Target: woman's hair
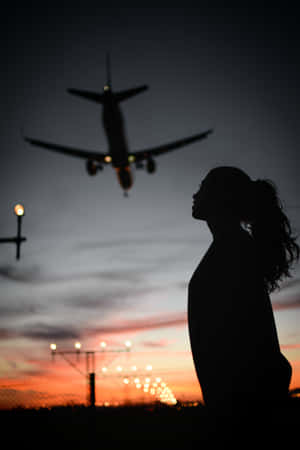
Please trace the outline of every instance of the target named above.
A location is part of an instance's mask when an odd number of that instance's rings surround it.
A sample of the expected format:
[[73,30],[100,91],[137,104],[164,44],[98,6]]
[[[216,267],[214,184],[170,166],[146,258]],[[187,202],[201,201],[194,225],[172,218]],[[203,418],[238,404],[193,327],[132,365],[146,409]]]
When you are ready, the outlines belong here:
[[214,176],[220,188],[220,183],[217,179],[221,181],[221,185],[226,199],[226,204],[230,209],[232,214],[234,214],[246,228],[253,238],[258,253],[260,265],[267,288],[270,293],[279,287],[279,282],[286,277],[291,277],[290,270],[292,266],[299,258],[299,247],[293,234],[289,220],[283,210],[282,204],[278,196],[276,187],[272,181],[265,179],[260,179],[253,181],[243,170],[233,167],[217,167],[208,174]]

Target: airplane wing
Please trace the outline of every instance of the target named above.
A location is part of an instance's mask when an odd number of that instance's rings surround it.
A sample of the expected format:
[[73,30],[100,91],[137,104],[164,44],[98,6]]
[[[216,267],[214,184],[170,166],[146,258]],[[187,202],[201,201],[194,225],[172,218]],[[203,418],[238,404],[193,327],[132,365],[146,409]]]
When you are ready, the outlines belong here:
[[192,135],[192,136],[181,139],[168,143],[164,144],[160,146],[146,149],[140,151],[130,152],[130,155],[134,156],[136,161],[138,162],[146,159],[150,156],[157,156],[168,152],[176,149],[190,144],[197,141],[205,138],[214,131],[210,129],[206,131],[199,134]]
[[104,153],[100,153],[91,151],[86,151],[72,147],[68,147],[56,144],[38,140],[27,137],[24,137],[25,141],[32,145],[40,147],[56,152],[84,159],[88,159],[96,161],[102,163],[106,162],[105,157],[110,155]]

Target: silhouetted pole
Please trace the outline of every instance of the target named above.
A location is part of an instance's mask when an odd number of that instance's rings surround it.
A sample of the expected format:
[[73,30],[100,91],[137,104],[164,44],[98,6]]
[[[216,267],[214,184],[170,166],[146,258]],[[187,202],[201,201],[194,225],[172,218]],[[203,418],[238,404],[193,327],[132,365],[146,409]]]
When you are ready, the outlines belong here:
[[8,238],[0,238],[0,243],[15,243],[16,245],[16,259],[19,260],[20,258],[20,251],[21,243],[27,240],[26,238],[21,236],[22,218],[24,216],[25,212],[24,208],[22,204],[16,204],[14,207],[14,213],[16,214],[17,218],[17,235],[16,237]]
[[16,257],[19,261],[20,257],[20,253],[21,235],[22,217],[23,216],[17,216],[17,242]]
[[92,372],[90,373],[89,374],[89,406],[91,407],[95,407],[95,374],[96,373]]
[[[86,352],[86,367],[88,375],[89,387],[89,399],[88,399],[90,408],[95,406],[95,353],[96,352],[92,351],[90,352]],[[89,362],[91,356],[92,367],[90,372],[89,366]]]

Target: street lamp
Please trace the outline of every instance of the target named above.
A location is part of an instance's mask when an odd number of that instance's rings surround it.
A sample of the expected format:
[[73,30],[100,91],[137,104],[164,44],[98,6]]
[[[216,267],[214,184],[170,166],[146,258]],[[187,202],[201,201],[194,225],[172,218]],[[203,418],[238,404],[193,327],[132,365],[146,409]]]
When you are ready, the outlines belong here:
[[20,217],[24,216],[25,212],[24,206],[23,205],[18,203],[14,207],[14,212],[16,215],[16,216]]
[[26,241],[26,238],[21,236],[21,232],[22,218],[24,216],[25,212],[24,206],[19,203],[14,206],[14,212],[17,217],[17,235],[16,237],[8,238],[0,238],[0,243],[7,243],[12,242],[16,244],[16,257],[19,261],[20,257],[20,247],[22,242]]

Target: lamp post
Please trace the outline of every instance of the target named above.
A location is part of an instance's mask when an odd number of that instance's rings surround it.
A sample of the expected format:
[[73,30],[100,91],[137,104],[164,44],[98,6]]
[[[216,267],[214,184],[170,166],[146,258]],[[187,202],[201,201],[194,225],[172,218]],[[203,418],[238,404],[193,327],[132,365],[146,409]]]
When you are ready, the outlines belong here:
[[20,251],[21,243],[27,240],[26,237],[22,237],[21,235],[22,217],[24,216],[25,212],[24,206],[19,203],[14,206],[14,212],[17,217],[17,235],[16,237],[6,238],[0,238],[0,243],[11,243],[11,242],[16,244],[16,259],[19,260],[20,258]]
[[21,235],[21,233],[22,219],[25,213],[25,210],[23,205],[21,204],[16,204],[14,208],[14,211],[17,217],[17,233],[16,242],[17,246],[16,253],[16,257],[19,261],[20,257],[20,248],[21,242],[25,239],[26,241],[26,238],[22,238]]

